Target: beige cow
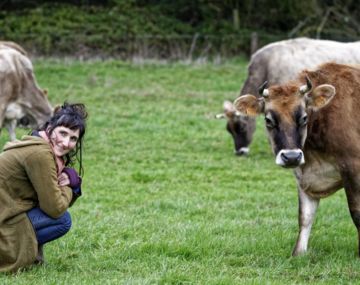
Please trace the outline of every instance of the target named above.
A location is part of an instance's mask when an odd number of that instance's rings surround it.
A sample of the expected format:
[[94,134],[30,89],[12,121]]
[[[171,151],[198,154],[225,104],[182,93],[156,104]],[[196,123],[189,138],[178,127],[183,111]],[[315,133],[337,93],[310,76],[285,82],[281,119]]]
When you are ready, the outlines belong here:
[[47,97],[47,93],[38,86],[33,70],[33,66],[24,49],[15,43],[11,42],[0,41],[0,129],[5,126],[8,128],[9,134],[12,141],[16,138],[15,129],[19,121],[26,122],[26,127],[35,128],[44,123],[52,114],[52,108]]

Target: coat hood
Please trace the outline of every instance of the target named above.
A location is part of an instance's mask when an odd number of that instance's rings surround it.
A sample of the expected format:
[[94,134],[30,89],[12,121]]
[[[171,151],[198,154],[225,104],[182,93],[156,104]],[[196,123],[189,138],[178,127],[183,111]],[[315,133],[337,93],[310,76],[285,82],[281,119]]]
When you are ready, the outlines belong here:
[[45,140],[40,137],[26,135],[22,137],[21,140],[11,141],[13,142],[7,142],[4,147],[3,150],[6,151],[11,149],[20,148],[32,145],[48,145],[50,148],[50,145]]

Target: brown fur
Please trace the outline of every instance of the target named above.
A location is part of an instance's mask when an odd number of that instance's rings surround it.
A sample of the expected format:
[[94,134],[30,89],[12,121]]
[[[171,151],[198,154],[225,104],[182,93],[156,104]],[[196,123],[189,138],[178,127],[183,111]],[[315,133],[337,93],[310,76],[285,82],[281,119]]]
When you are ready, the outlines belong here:
[[[334,86],[336,90],[336,94],[329,105],[318,111],[316,115],[309,113],[308,132],[307,144],[318,145],[318,141],[322,146],[322,151],[339,153],[339,155],[344,155],[344,149],[348,156],[350,151],[352,152],[351,156],[360,156],[360,144],[356,143],[360,138],[360,111],[360,70],[352,66],[343,65],[332,63],[322,64],[316,71],[311,71],[305,70],[299,75],[298,80],[282,86],[276,86],[269,88],[270,93],[269,100],[271,103],[268,108],[274,109],[286,121],[291,122],[293,113],[295,109],[301,102],[301,96],[298,91],[300,86],[306,84],[305,77],[308,76],[313,84],[312,90],[317,86],[324,84],[330,84]],[[321,139],[315,131],[315,137],[313,137],[312,130],[321,130]],[[312,92],[310,92],[308,97],[312,97]],[[324,100],[320,98],[316,100]]]
[[267,109],[271,108],[282,114],[282,117],[284,121],[289,123],[293,122],[292,114],[294,109],[299,105],[302,98],[299,93],[299,87],[295,84],[291,83],[291,84],[284,86],[274,86],[269,89],[270,94],[268,99],[269,103]]
[[[273,86],[268,89],[269,95],[265,100],[264,112],[266,116],[269,138],[276,156],[276,163],[282,166],[295,167],[299,196],[299,237],[293,252],[293,256],[306,252],[309,234],[318,203],[320,198],[327,197],[344,186],[351,215],[358,232],[359,242],[358,252],[360,256],[360,113],[360,69],[354,66],[350,66],[333,63],[327,63],[320,66],[315,71],[307,70],[301,72],[297,80],[280,86]],[[306,84],[306,76],[311,80],[312,88],[307,94],[303,95],[299,92],[301,86]],[[240,106],[244,109],[248,108],[257,109],[240,97],[233,103]],[[288,162],[290,157],[305,157],[304,161],[297,160],[293,165]],[[307,125],[300,122],[307,116]]]
[[[308,129],[308,133],[304,149],[304,153],[308,162],[297,171],[301,173],[299,183],[307,186],[307,183],[319,183],[308,179],[309,175],[305,173],[312,171],[314,163],[318,163],[314,159],[323,156],[322,161],[331,160],[334,168],[338,174],[333,171],[324,178],[323,191],[320,191],[319,186],[308,186],[302,190],[309,195],[315,197],[326,197],[334,192],[344,186],[348,200],[350,212],[359,234],[360,232],[360,129],[360,69],[352,66],[341,65],[333,63],[322,64],[316,71],[305,71],[300,74],[299,79],[299,84],[305,84],[305,76],[309,77],[313,85],[313,88],[322,84],[330,84],[335,87],[336,94],[329,104],[316,112],[309,113]],[[314,167],[314,171],[321,171],[321,165],[325,162],[321,162],[318,168]],[[305,217],[300,210],[300,216],[304,221]],[[294,254],[298,253],[298,246],[294,249]],[[360,253],[360,239],[359,241],[359,255]],[[317,179],[321,181],[320,175]],[[314,96],[311,91],[310,96]],[[323,100],[321,97],[317,100]]]
[[[360,69],[344,65],[334,64],[326,64],[321,66],[318,71],[304,71],[300,76],[300,80],[306,75],[308,75],[314,86],[331,83],[337,91],[335,96],[329,105],[318,111],[318,113],[315,117],[311,116],[309,122],[308,142],[316,145],[311,130],[315,128],[322,130],[321,140],[322,142],[322,151],[331,153],[337,157],[343,157],[344,155],[352,157],[360,157],[360,144],[358,143],[360,138],[360,128],[359,124],[360,116]],[[319,140],[320,138],[316,136],[315,139]],[[313,124],[316,123],[316,128]]]

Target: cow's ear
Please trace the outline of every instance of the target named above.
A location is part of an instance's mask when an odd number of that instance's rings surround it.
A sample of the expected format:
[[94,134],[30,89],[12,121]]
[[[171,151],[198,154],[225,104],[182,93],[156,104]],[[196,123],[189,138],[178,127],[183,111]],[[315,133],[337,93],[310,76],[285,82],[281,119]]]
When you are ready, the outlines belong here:
[[225,113],[228,112],[235,112],[235,108],[232,102],[231,102],[227,100],[225,102],[224,100],[223,107]]
[[225,102],[224,100],[223,107],[224,113],[219,114],[215,115],[215,118],[220,119],[231,117],[235,114],[236,111],[234,106],[233,103],[227,100]]
[[307,107],[309,107],[315,110],[321,109],[325,106],[332,100],[336,93],[335,87],[331,85],[327,84],[323,84],[318,86],[310,93],[306,95],[306,103]]
[[219,113],[221,114],[216,114],[215,117],[217,119],[222,119],[226,118],[226,115],[223,113]]
[[56,105],[53,110],[53,112],[54,114],[58,112],[61,108],[61,105]]
[[242,114],[248,116],[256,116],[263,112],[264,106],[264,102],[263,98],[258,98],[253,95],[246,94],[248,95],[239,96],[234,102],[235,109],[241,113]]
[[234,117],[239,115],[233,103],[227,100],[225,100],[223,105],[224,113],[225,117],[229,119],[235,118]]

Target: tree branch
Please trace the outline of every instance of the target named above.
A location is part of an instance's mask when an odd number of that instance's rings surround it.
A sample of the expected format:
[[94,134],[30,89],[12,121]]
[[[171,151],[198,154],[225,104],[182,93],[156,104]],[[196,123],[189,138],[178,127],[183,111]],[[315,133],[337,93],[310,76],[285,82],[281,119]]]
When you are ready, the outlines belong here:
[[332,11],[332,8],[331,7],[327,9],[325,14],[320,24],[317,28],[316,38],[319,39],[320,39],[320,35],[327,21],[329,16]]

